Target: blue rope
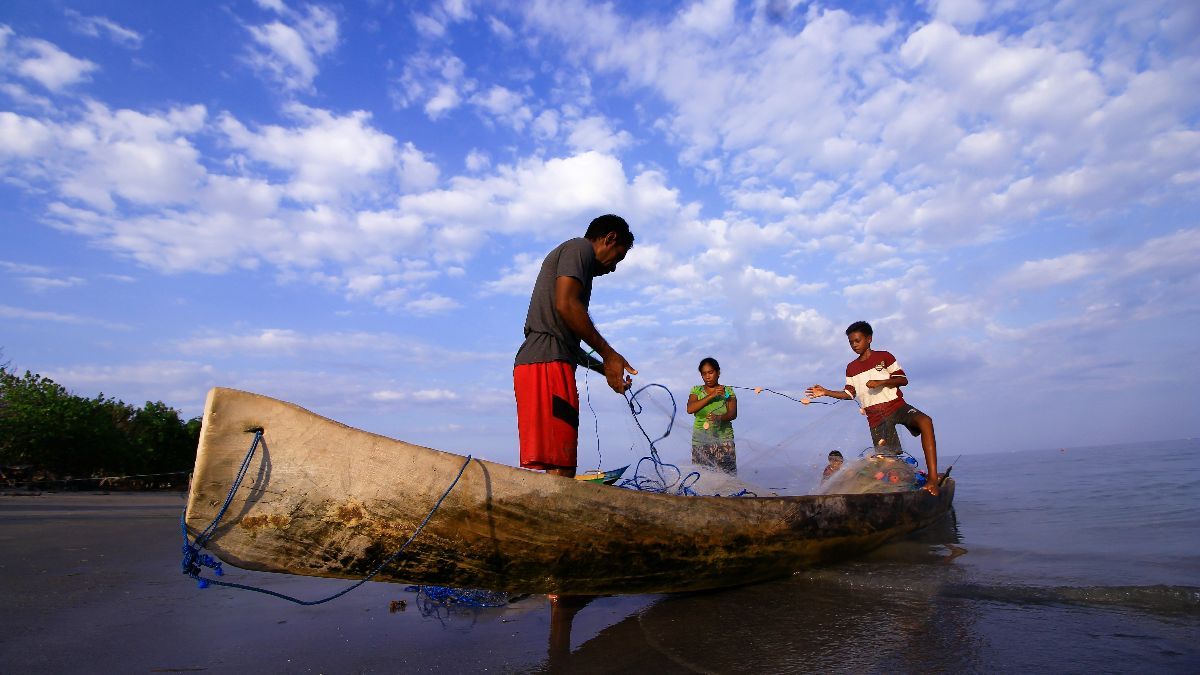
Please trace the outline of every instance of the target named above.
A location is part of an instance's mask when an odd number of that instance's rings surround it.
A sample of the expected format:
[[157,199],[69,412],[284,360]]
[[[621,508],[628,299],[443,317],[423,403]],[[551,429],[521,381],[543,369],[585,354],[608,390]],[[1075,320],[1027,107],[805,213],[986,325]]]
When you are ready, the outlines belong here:
[[[600,441],[599,430],[598,417],[590,398],[590,390],[588,374],[591,369],[585,365],[584,372],[584,379],[586,399],[593,417],[594,427],[594,434],[596,441],[596,447],[598,458],[597,468],[600,469],[603,465]],[[594,350],[590,350],[587,354],[595,354]]]
[[442,586],[435,586],[423,585],[421,586],[409,586],[404,590],[416,593],[419,606],[421,606],[424,614],[424,604],[428,602],[446,606],[453,605],[476,608],[488,608],[501,607],[509,604],[509,594],[482,589],[465,589]]
[[182,568],[184,574],[196,580],[199,588],[206,588],[210,585],[214,585],[261,593],[306,606],[319,605],[345,595],[370,580],[401,555],[423,529],[460,479],[472,458],[469,454],[454,480],[437,501],[424,519],[408,539],[398,550],[377,566],[363,579],[340,591],[320,600],[306,601],[285,594],[254,586],[220,581],[200,576],[203,567],[211,567],[217,576],[223,576],[222,564],[201,551],[211,537],[228,508],[246,473],[257,448],[263,438],[263,429],[254,429],[255,436],[223,504],[213,521],[191,542],[186,527],[186,505],[181,516],[181,527],[184,539]]
[[[652,383],[642,387],[631,394],[625,393],[627,403],[636,425],[646,439],[650,449],[650,455],[640,459],[635,469],[634,476],[619,483],[619,487],[659,493],[666,493],[674,487],[677,495],[698,496],[692,487],[701,477],[699,473],[694,471],[684,476],[679,466],[662,461],[655,444],[670,436],[678,409],[676,400],[670,390],[662,384]],[[638,417],[646,410],[638,398],[643,392],[654,387],[661,388],[666,392],[671,402],[672,410],[666,430],[659,438],[651,439]],[[642,475],[642,466],[648,460],[658,478]],[[674,472],[673,478],[669,479],[664,472],[664,468]]]

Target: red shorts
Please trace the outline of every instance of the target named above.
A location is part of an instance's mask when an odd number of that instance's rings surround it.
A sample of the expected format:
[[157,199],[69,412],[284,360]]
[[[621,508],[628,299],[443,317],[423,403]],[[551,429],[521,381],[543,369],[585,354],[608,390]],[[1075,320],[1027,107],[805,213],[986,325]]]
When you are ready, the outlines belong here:
[[535,469],[573,468],[577,465],[579,402],[573,366],[563,361],[515,365],[513,373],[520,447],[520,466]]

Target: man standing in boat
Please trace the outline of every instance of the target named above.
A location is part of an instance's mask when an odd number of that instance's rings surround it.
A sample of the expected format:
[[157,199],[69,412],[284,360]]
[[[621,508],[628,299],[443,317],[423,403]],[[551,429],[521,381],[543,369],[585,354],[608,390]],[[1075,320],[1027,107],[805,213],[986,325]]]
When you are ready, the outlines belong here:
[[[516,354],[513,377],[517,411],[521,466],[567,477],[575,476],[577,461],[579,401],[575,378],[575,365],[580,364],[602,373],[613,391],[623,394],[631,385],[631,376],[638,373],[600,334],[588,314],[593,278],[614,272],[633,244],[634,238],[626,221],[616,215],[608,214],[593,219],[583,237],[565,241],[546,255],[534,285],[524,327],[525,340]],[[588,357],[579,345],[581,339],[594,349],[602,363]]]

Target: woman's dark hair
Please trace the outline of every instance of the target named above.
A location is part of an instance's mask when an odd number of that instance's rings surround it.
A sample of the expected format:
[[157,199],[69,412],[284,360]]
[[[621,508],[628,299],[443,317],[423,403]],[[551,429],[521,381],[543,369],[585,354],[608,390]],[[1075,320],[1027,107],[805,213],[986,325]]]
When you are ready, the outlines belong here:
[[711,366],[714,370],[719,371],[720,367],[716,359],[710,357],[706,357],[700,361],[698,368],[699,371],[706,365]]
[[873,333],[872,327],[865,321],[856,321],[847,328],[845,333],[848,337],[851,333],[858,332],[868,337],[872,337]]
[[584,236],[587,240],[594,241],[600,239],[610,233],[617,233],[617,244],[628,248],[633,246],[634,236],[630,230],[628,223],[621,217],[611,214],[605,214],[592,220],[587,229]]

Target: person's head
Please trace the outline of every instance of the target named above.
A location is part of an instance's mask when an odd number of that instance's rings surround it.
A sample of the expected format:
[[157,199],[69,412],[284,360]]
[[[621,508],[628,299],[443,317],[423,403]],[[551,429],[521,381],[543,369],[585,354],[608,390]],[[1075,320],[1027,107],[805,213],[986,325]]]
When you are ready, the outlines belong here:
[[830,464],[839,465],[843,463],[844,459],[842,453],[836,450],[832,450],[828,456],[828,460]]
[[623,260],[634,243],[634,236],[630,230],[628,223],[621,217],[611,214],[607,214],[598,217],[591,221],[585,233],[584,237],[592,243],[595,251],[599,269],[596,276],[600,276],[615,271],[617,264]]
[[700,361],[698,369],[703,381],[706,386],[715,386],[718,384],[720,373],[719,363],[712,357],[706,357]]
[[851,349],[857,354],[861,355],[869,349],[873,338],[873,330],[869,323],[865,321],[856,321],[849,326],[845,331]]

